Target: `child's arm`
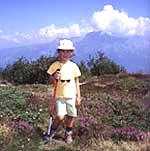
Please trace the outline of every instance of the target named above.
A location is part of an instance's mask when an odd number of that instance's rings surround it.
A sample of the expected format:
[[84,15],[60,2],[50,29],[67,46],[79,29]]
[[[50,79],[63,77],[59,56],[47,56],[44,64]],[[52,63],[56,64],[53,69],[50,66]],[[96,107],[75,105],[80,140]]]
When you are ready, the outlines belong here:
[[48,84],[50,84],[53,80],[54,82],[57,78],[57,80],[60,79],[60,69],[57,69],[54,73],[50,74],[49,73]]
[[60,69],[57,69],[53,74],[49,74],[48,77],[48,84],[53,83],[55,83],[53,82],[57,79],[60,79]]
[[81,101],[80,89],[79,82],[79,78],[77,77],[75,78],[76,90],[76,106],[79,106]]

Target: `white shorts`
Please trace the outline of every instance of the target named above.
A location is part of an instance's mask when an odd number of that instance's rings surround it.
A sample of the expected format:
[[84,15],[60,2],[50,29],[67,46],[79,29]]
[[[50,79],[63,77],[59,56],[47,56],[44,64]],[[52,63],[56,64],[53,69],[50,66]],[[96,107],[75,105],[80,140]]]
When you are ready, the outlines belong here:
[[75,98],[68,98],[70,99],[66,98],[60,98],[56,100],[56,115],[59,116],[63,116],[67,115],[73,117],[77,117],[77,111],[75,103],[75,100],[76,102]]

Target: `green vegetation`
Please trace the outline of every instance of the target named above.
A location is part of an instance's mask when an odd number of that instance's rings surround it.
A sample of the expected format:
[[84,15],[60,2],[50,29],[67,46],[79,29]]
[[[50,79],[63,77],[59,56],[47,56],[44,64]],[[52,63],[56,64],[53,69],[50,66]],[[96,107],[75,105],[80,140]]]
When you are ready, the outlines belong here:
[[[146,151],[150,150],[150,95],[150,75],[138,74],[128,74],[123,67],[117,65],[106,57],[100,51],[95,58],[90,57],[88,63],[81,61],[79,66],[83,74],[81,78],[81,91],[82,101],[81,105],[78,109],[78,117],[76,118],[73,136],[74,140],[72,144],[68,145],[62,141],[58,141],[51,142],[45,145],[42,139],[42,134],[47,131],[50,109],[50,104],[52,100],[52,94],[53,92],[52,85],[47,85],[48,78],[46,72],[50,64],[54,62],[57,58],[55,57],[40,57],[37,61],[29,62],[25,58],[21,58],[12,65],[8,65],[4,70],[0,69],[0,76],[1,80],[0,91],[0,151],[30,151],[28,150],[37,151]],[[57,131],[56,138],[60,138],[64,132],[64,123],[62,123]]]
[[[62,142],[52,142],[46,145],[43,142],[41,136],[41,132],[47,130],[49,114],[49,109],[48,107],[52,98],[52,85],[47,86],[42,84],[24,85],[0,87],[0,116],[1,114],[0,123],[0,144],[4,150],[11,151],[21,150],[26,151],[30,150],[35,151],[77,151],[81,150],[86,151],[99,151],[106,150],[110,151],[114,150],[123,151],[146,151],[149,149],[150,137],[150,114],[149,105],[150,96],[149,92],[150,86],[149,82],[150,76],[144,77],[142,74],[137,77],[134,75],[126,75],[125,76],[121,75],[105,75],[98,77],[93,77],[91,83],[83,85],[81,85],[82,103],[78,111],[79,116],[77,118],[75,122],[74,135],[73,134],[74,140],[73,144],[69,145]],[[64,131],[63,122],[56,135],[58,139]]]
[[97,58],[92,57],[91,56],[88,62],[89,67],[90,65],[91,74],[94,76],[98,76],[106,74],[116,74],[121,72],[125,72],[125,69],[122,67],[118,65],[114,62],[107,58],[104,54],[105,53],[100,52],[99,51],[96,57]]
[[12,83],[19,84],[26,84],[43,83],[47,83],[47,78],[48,80],[47,73],[48,72],[46,72],[50,64],[54,62],[56,59],[56,57],[43,57],[43,56],[36,61],[30,62],[24,58],[22,57],[16,61],[13,65],[7,65],[7,67],[2,72],[3,78]]
[[[19,84],[30,84],[41,83],[46,84],[48,79],[47,70],[50,65],[58,58],[56,57],[47,57],[41,56],[38,60],[30,62],[29,61],[22,57],[17,60],[13,65],[7,65],[6,69],[2,70],[0,68],[0,76],[4,79],[12,83]],[[81,70],[82,74],[82,79],[84,79],[88,76],[90,75],[93,76],[97,76],[105,74],[116,74],[121,72],[125,72],[125,68],[121,67],[112,61],[107,58],[104,54],[105,53],[98,52],[98,55],[94,58],[89,58],[89,60],[87,64],[82,61],[80,62],[79,66]]]

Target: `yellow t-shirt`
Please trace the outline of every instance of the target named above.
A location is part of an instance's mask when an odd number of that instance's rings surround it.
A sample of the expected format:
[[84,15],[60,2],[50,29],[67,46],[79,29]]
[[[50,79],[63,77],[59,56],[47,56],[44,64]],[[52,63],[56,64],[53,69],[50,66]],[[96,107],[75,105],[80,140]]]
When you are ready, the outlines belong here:
[[[58,61],[57,61],[53,63],[49,68],[47,72],[47,73],[51,75],[55,72],[56,72],[57,69],[60,69],[60,73],[61,77],[59,81],[58,80],[58,84],[56,92],[56,97],[59,98],[71,98],[75,97],[76,93],[75,78],[75,77],[79,77],[81,74],[81,73],[78,66],[73,62],[72,61],[68,61],[65,63],[64,64]],[[67,80],[70,82],[65,81],[65,82],[62,81]]]

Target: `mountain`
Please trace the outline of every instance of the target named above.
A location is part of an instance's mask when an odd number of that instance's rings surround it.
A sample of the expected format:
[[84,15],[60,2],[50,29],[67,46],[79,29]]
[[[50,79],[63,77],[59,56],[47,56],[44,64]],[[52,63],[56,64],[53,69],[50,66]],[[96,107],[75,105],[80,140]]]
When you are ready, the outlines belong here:
[[[123,37],[115,35],[111,35],[101,32],[90,32],[92,33],[88,33],[85,37],[81,38],[82,37],[75,37],[71,39],[75,42],[74,43],[76,48],[76,54],[73,58],[74,60],[78,62],[82,60],[87,61],[89,57],[89,55],[93,55],[93,56],[99,51],[104,52],[107,57],[114,61],[118,64],[125,67],[129,72],[139,72],[150,73],[150,53],[149,49],[150,49],[149,41],[145,37],[137,36]],[[0,49],[0,65],[1,67],[5,67],[8,63],[12,63],[22,56],[23,56],[27,59],[32,60],[34,60],[40,57],[41,55],[46,56],[50,55],[54,55],[56,51],[56,44],[59,40],[57,39],[53,41],[48,43],[41,44],[27,45],[29,46],[16,47],[4,49]]]
[[10,40],[4,39],[0,37],[0,49],[10,48],[13,47],[17,47],[19,44],[15,42],[13,42]]
[[53,53],[55,53],[51,51],[54,50],[56,43],[53,42],[51,43],[37,44],[25,46],[9,48],[4,49],[0,49],[0,66],[2,67],[6,67],[7,64],[11,64],[13,63],[19,58],[23,56],[25,58],[29,60],[35,60],[39,58],[41,56],[47,56]]
[[126,37],[122,37],[111,35],[105,34],[107,33],[97,32],[93,32],[88,34],[87,34],[85,38],[80,41],[77,45],[78,54],[78,58],[79,58],[83,59],[88,58],[84,56],[89,56],[90,54],[94,54],[98,51],[100,51],[104,52],[107,57],[114,61],[118,64],[123,66],[130,72],[141,72],[141,71],[150,73],[150,47],[148,39],[147,39],[144,37],[138,36]]

